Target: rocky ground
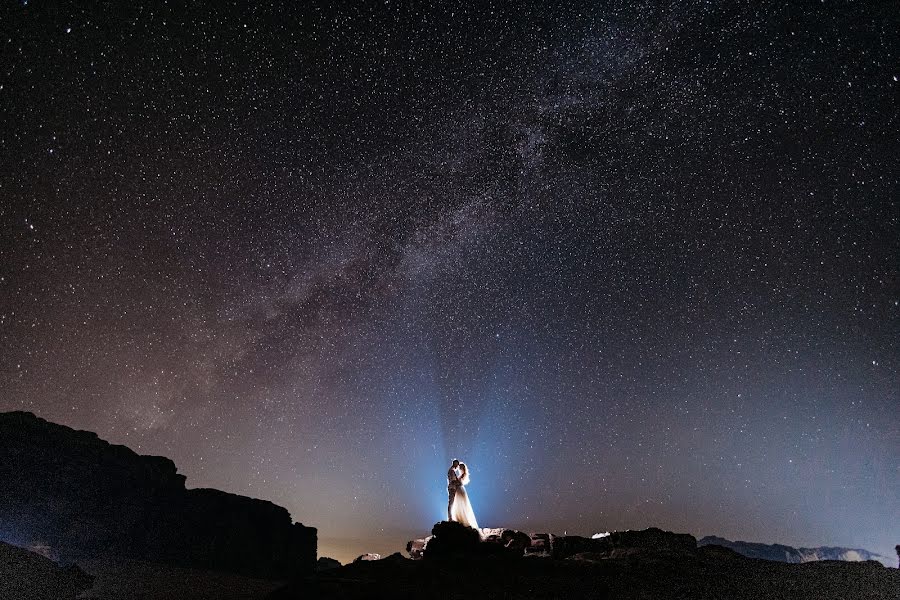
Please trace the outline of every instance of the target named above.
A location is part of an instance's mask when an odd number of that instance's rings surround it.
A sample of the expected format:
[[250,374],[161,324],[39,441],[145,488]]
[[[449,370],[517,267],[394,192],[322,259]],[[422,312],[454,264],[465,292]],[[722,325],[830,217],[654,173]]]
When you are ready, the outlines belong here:
[[738,555],[724,557],[709,549],[703,549],[693,558],[665,556],[636,556],[607,559],[589,556],[560,560],[548,558],[505,559],[501,558],[459,558],[437,561],[414,561],[397,557],[351,564],[313,579],[292,584],[270,595],[271,600],[307,598],[336,599],[419,599],[423,598],[556,599],[592,598],[601,599],[701,599],[869,600],[895,600],[900,597],[900,577],[896,569],[887,569],[880,564],[827,562],[798,564],[778,563],[745,558]]
[[162,564],[131,560],[92,559],[79,562],[79,566],[94,577],[93,586],[79,595],[79,599],[92,600],[260,600],[283,585],[284,582],[256,579],[228,573],[188,568],[181,568]]
[[501,529],[478,532],[455,523],[438,523],[429,537],[409,542],[408,557],[397,553],[379,560],[372,555],[343,567],[331,560],[321,559],[317,574],[300,576],[288,583],[256,579],[233,574],[123,559],[80,560],[78,567],[63,567],[39,554],[0,543],[0,600],[61,600],[78,598],[101,600],[254,600],[341,599],[504,598],[570,599],[583,598],[642,600],[690,599],[893,600],[900,598],[900,570],[873,561],[859,562],[824,561],[796,564],[749,558],[716,544],[698,547],[693,536],[654,530],[616,532],[600,539],[533,534]]
[[0,542],[0,600],[70,600],[75,599],[114,600],[260,600],[282,586],[284,582],[257,579],[221,572],[175,567],[169,565],[122,559],[99,559],[81,560],[79,564],[65,567],[36,553]]
[[792,564],[747,558],[728,549],[713,545],[698,548],[693,536],[664,532],[657,529],[614,533],[602,539],[590,539],[573,536],[529,535],[507,530],[490,531],[485,542],[475,532],[454,524],[438,523],[429,538],[411,541],[407,551],[421,560],[408,559],[398,553],[381,560],[363,561],[319,573],[315,578],[299,579],[272,594],[270,600],[290,600],[299,598],[344,599],[394,598],[513,598],[686,599],[755,599],[826,600],[830,599],[893,600],[900,598],[900,570],[886,568],[875,561],[853,563],[832,561]]
[[62,600],[71,599],[92,586],[93,578],[77,567],[62,567],[53,561],[36,553],[4,543],[0,541],[0,597],[4,600]]

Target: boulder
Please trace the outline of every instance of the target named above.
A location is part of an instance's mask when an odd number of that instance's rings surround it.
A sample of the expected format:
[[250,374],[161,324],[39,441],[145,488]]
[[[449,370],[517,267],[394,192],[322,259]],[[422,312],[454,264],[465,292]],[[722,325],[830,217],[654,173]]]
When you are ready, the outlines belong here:
[[434,536],[426,536],[428,537],[412,540],[407,543],[406,550],[411,559],[418,560],[423,558],[425,549],[428,543],[432,538]]
[[354,559],[353,563],[356,563],[366,561],[376,561],[382,559],[381,555],[377,553],[366,553],[361,555]]
[[492,533],[483,538],[484,543],[493,543],[502,547],[512,555],[520,556],[524,556],[527,548],[531,545],[531,536],[520,531],[509,529],[503,529],[499,530],[494,530],[499,533]]
[[491,557],[520,558],[524,556],[526,548],[530,546],[531,538],[527,534],[509,529],[486,529],[477,530],[452,521],[443,521],[435,524],[430,537],[409,541],[406,550],[413,559],[423,558],[474,557],[482,558]]
[[578,536],[560,536],[544,533],[529,534],[512,529],[494,528],[477,530],[452,522],[443,521],[433,527],[432,536],[409,541],[406,549],[411,558],[416,559],[430,557],[463,556],[551,557],[557,559],[564,559],[577,555],[589,555],[593,558],[600,556],[607,558],[631,556],[637,553],[677,553],[695,555],[697,551],[697,544],[694,536],[668,532],[655,528],[638,531],[627,531],[615,532],[589,538]]
[[343,565],[337,560],[329,557],[319,557],[316,566],[316,571],[319,572],[339,568]]
[[482,543],[479,531],[475,529],[453,521],[442,521],[434,525],[431,538],[425,547],[423,555],[424,559],[445,558],[456,556],[474,555],[479,553],[479,547]]
[[542,533],[534,533],[530,535],[530,543],[525,550],[526,556],[547,557],[552,556],[552,551],[553,543],[556,537],[552,534]]

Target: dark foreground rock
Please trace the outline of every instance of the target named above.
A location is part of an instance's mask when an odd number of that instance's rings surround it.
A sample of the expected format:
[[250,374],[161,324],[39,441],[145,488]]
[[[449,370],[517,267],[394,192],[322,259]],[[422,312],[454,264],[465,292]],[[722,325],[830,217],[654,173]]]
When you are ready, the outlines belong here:
[[560,536],[537,533],[530,534],[510,529],[486,529],[476,530],[454,522],[441,521],[435,525],[430,536],[408,542],[406,549],[411,559],[429,558],[500,556],[515,558],[540,556],[561,559],[587,553],[607,558],[645,552],[695,555],[697,550],[697,541],[692,535],[669,532],[656,528],[615,532],[600,538],[587,538],[579,536]]
[[285,584],[271,579],[257,579],[235,574],[126,559],[114,559],[102,558],[82,561],[79,566],[94,577],[93,587],[79,596],[79,600],[260,600]]
[[706,546],[692,553],[669,549],[656,552],[643,548],[630,552],[620,546],[614,554],[585,552],[563,559],[532,556],[513,558],[506,555],[483,558],[456,556],[434,560],[388,559],[355,563],[290,584],[269,596],[270,600],[292,600],[301,598],[338,599],[388,599],[455,598],[551,599],[578,598],[635,600],[640,599],[704,599],[757,600],[773,598],[796,600],[895,600],[900,597],[900,570],[887,568],[876,562],[853,563],[830,561],[796,564],[750,559],[719,546]]
[[645,553],[671,553],[692,556],[697,553],[697,543],[695,538],[688,534],[680,534],[669,532],[656,528],[649,528],[645,530],[633,530],[614,532],[602,538],[586,538],[578,536],[550,536],[550,554],[553,558],[564,559],[578,554],[591,553],[607,558]]
[[713,545],[699,547],[692,535],[672,533],[655,528],[638,531],[615,532],[600,538],[524,533],[508,529],[471,529],[454,522],[437,522],[429,536],[407,544],[408,559],[396,554],[382,560],[361,561],[308,578],[298,579],[270,595],[271,600],[320,599],[520,598],[673,599],[708,599],[759,600],[773,598],[796,600],[897,600],[900,596],[900,570],[887,568],[876,562],[824,562],[792,564],[747,558],[730,549]]
[[424,550],[424,559],[441,559],[460,556],[476,556],[483,553],[483,548],[487,547],[482,541],[479,531],[456,522],[450,521],[443,521],[434,525],[431,538]]
[[272,503],[210,489],[185,489],[185,476],[178,474],[174,463],[168,458],[138,455],[124,446],[111,445],[90,432],[80,431],[48,422],[26,412],[0,413],[0,538],[20,546],[42,548],[42,552],[67,562],[98,556],[111,556],[279,579],[314,572],[316,564],[316,529],[293,523],[287,510]]
[[319,557],[317,561],[316,570],[318,572],[325,571],[338,568],[343,565],[337,560],[329,557]]
[[12,600],[60,600],[73,599],[92,586],[93,578],[76,566],[62,567],[52,560],[31,551],[0,542],[0,598]]
[[376,553],[365,553],[355,558],[353,562],[355,562],[381,560],[381,555]]

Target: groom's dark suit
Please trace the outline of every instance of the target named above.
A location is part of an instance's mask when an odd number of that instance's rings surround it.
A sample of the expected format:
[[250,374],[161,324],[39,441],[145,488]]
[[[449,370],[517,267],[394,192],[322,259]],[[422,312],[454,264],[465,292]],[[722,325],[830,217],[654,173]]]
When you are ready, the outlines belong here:
[[451,467],[448,471],[447,478],[448,476],[448,520],[451,520],[451,510],[454,498],[457,490],[461,484],[459,477],[459,474],[456,467]]

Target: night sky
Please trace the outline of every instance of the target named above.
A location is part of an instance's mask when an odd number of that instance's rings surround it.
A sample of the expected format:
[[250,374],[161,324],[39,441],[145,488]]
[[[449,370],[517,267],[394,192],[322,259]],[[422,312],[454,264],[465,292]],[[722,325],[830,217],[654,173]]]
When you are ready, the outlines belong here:
[[348,560],[363,552],[401,552],[408,538],[425,535],[446,510],[446,469],[454,456],[470,463],[470,498],[481,525],[576,534],[646,526],[772,543],[863,547],[890,556],[900,539],[900,219],[898,15],[893,2],[597,2],[569,8],[479,3],[352,2],[345,5],[100,2],[4,1],[0,16],[0,410],[20,409],[174,461],[193,487],[212,487],[274,501],[320,532],[319,554]]

